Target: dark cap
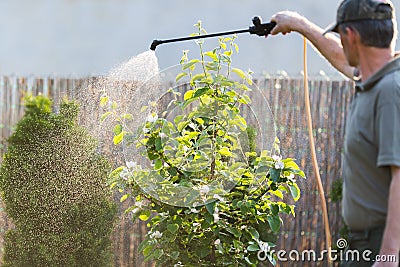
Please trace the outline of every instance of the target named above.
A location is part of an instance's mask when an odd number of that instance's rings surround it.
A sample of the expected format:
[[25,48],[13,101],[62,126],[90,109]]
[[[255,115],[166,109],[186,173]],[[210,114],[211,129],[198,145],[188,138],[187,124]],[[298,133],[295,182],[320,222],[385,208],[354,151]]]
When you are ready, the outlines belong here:
[[[338,32],[338,26],[343,23],[348,22],[360,21],[365,20],[381,20],[392,19],[394,11],[393,5],[390,0],[344,0],[340,5],[337,11],[337,15],[336,22],[332,24],[325,29],[324,34],[325,34],[331,31]],[[387,5],[391,7],[390,12],[386,12],[378,11],[377,7],[381,5]]]

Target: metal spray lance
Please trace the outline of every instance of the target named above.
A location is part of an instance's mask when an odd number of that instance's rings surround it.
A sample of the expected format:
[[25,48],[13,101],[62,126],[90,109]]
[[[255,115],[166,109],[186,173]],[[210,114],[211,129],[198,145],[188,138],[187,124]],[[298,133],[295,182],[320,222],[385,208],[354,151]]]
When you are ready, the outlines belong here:
[[252,19],[253,25],[254,26],[251,26],[247,29],[238,30],[223,32],[216,33],[204,35],[193,36],[178,38],[162,40],[153,40],[153,41],[150,47],[151,50],[155,50],[158,45],[160,44],[167,43],[184,41],[188,40],[199,39],[228,35],[243,33],[247,32],[251,34],[255,34],[259,36],[264,36],[268,35],[275,26],[277,24],[274,22],[262,23],[261,18],[257,16]]

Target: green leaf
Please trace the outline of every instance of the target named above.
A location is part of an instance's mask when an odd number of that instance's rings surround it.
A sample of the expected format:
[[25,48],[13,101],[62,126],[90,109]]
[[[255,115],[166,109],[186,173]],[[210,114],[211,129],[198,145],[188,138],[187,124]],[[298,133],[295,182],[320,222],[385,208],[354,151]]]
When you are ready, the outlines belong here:
[[110,178],[114,178],[119,176],[119,174],[123,171],[125,167],[123,166],[121,166],[117,168],[112,171],[109,175]]
[[195,252],[201,259],[206,257],[207,256],[211,253],[211,249],[207,246],[202,246],[204,247],[201,247],[195,250]]
[[226,50],[227,47],[225,43],[221,42],[220,41],[220,45],[222,49]]
[[145,257],[147,257],[153,250],[153,245],[149,245],[151,246],[147,246],[143,248],[143,252],[142,252]]
[[188,69],[188,68],[192,70],[194,69],[194,65],[199,62],[201,61],[197,59],[193,59],[191,60],[187,63],[183,65],[183,70]]
[[253,228],[251,228],[248,230],[251,235],[253,239],[258,240],[259,238],[259,234],[257,230]]
[[247,247],[247,251],[253,252],[255,251],[259,251],[260,249],[258,245],[259,244],[252,244]]
[[120,199],[120,201],[121,203],[125,201],[129,196],[129,194],[127,194],[123,195]]
[[121,118],[127,120],[132,120],[133,119],[133,115],[128,113],[126,113],[122,115]]
[[147,221],[150,217],[150,211],[146,210],[144,211],[142,211],[139,217],[139,219],[143,221]]
[[223,156],[232,157],[233,155],[229,150],[227,147],[224,147],[222,148],[217,152]]
[[197,121],[200,125],[204,125],[204,120],[201,118],[196,118],[196,123]]
[[240,69],[236,68],[232,68],[232,71],[240,77],[240,78],[244,79],[248,78],[247,77],[244,71]]
[[167,230],[173,234],[175,234],[177,231],[179,227],[179,225],[177,224],[168,224],[167,226]]
[[234,227],[227,227],[226,229],[229,233],[233,234],[235,238],[240,238],[242,236],[242,232]]
[[178,131],[180,132],[190,123],[186,121],[181,121],[183,122],[178,123],[177,128]]
[[114,136],[113,141],[115,145],[116,145],[122,142],[123,140],[123,139],[125,132],[123,131],[121,132],[117,135]]
[[235,43],[233,44],[236,52],[237,54],[239,51],[239,46]]
[[208,51],[204,53],[204,55],[209,57],[215,61],[218,61],[218,58],[216,54],[212,51]]
[[178,74],[175,79],[176,81],[177,82],[184,77],[188,75],[186,72],[182,72]]
[[108,112],[107,112],[103,114],[102,115],[100,119],[101,122],[105,121],[105,119],[110,115],[114,113],[110,111]]
[[204,88],[200,88],[196,90],[193,96],[194,98],[199,97],[205,94],[209,91],[209,88],[207,87],[202,87]]
[[208,213],[212,215],[214,213],[215,209],[216,201],[214,201],[206,204],[206,208],[208,212]]
[[206,70],[214,71],[218,70],[218,63],[216,62],[208,62],[206,65]]
[[282,191],[278,190],[274,190],[273,192],[272,190],[270,191],[271,193],[272,194],[280,198],[281,199],[283,199],[283,195]]
[[199,73],[201,74],[197,74],[193,76],[190,82],[192,85],[195,81],[203,79],[205,76],[205,74],[203,73]]
[[122,131],[122,125],[120,124],[116,124],[118,125],[115,125],[113,131],[115,136],[116,135],[117,135],[121,133]]
[[174,258],[172,259],[177,260],[179,256],[180,252],[178,251],[172,251],[170,254],[171,258]]
[[279,169],[271,168],[270,171],[270,179],[274,182],[278,182],[280,179],[281,170]]
[[155,165],[154,170],[156,170],[156,171],[161,169],[163,166],[163,161],[160,159],[155,159],[154,163]]
[[156,151],[160,152],[161,151],[163,150],[162,141],[160,137],[159,137],[155,139],[155,143]]
[[288,184],[290,192],[294,200],[294,201],[298,201],[300,197],[300,190],[297,184],[295,183],[290,183],[292,184]]
[[270,227],[272,231],[276,233],[277,232],[279,231],[281,225],[281,221],[279,216],[277,215],[273,216],[268,216],[267,220]]
[[156,259],[160,259],[164,253],[163,249],[159,249],[159,248],[155,250],[154,253],[153,257]]
[[106,105],[109,99],[108,96],[102,96],[100,99],[100,106],[103,107]]
[[188,90],[184,95],[184,100],[187,100],[193,97],[194,91],[195,90]]
[[140,109],[140,113],[142,113],[148,109],[148,106],[142,106],[141,111]]

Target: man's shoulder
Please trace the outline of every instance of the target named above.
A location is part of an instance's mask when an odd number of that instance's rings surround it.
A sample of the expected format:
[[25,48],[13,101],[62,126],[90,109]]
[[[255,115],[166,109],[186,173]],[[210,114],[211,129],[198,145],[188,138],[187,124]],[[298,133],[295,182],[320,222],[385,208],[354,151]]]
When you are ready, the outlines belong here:
[[400,105],[400,67],[399,69],[394,71],[390,72],[383,76],[376,86],[378,88],[379,92],[379,100],[380,104],[394,103],[398,105]]

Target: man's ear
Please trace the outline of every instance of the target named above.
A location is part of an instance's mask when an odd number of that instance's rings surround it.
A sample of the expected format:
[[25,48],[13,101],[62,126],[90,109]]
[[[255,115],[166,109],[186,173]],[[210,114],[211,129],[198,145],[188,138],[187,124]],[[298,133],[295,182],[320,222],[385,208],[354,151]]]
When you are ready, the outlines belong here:
[[359,31],[356,31],[353,27],[349,26],[345,28],[346,34],[347,34],[349,39],[351,42],[358,41],[360,40],[360,36],[358,32]]

